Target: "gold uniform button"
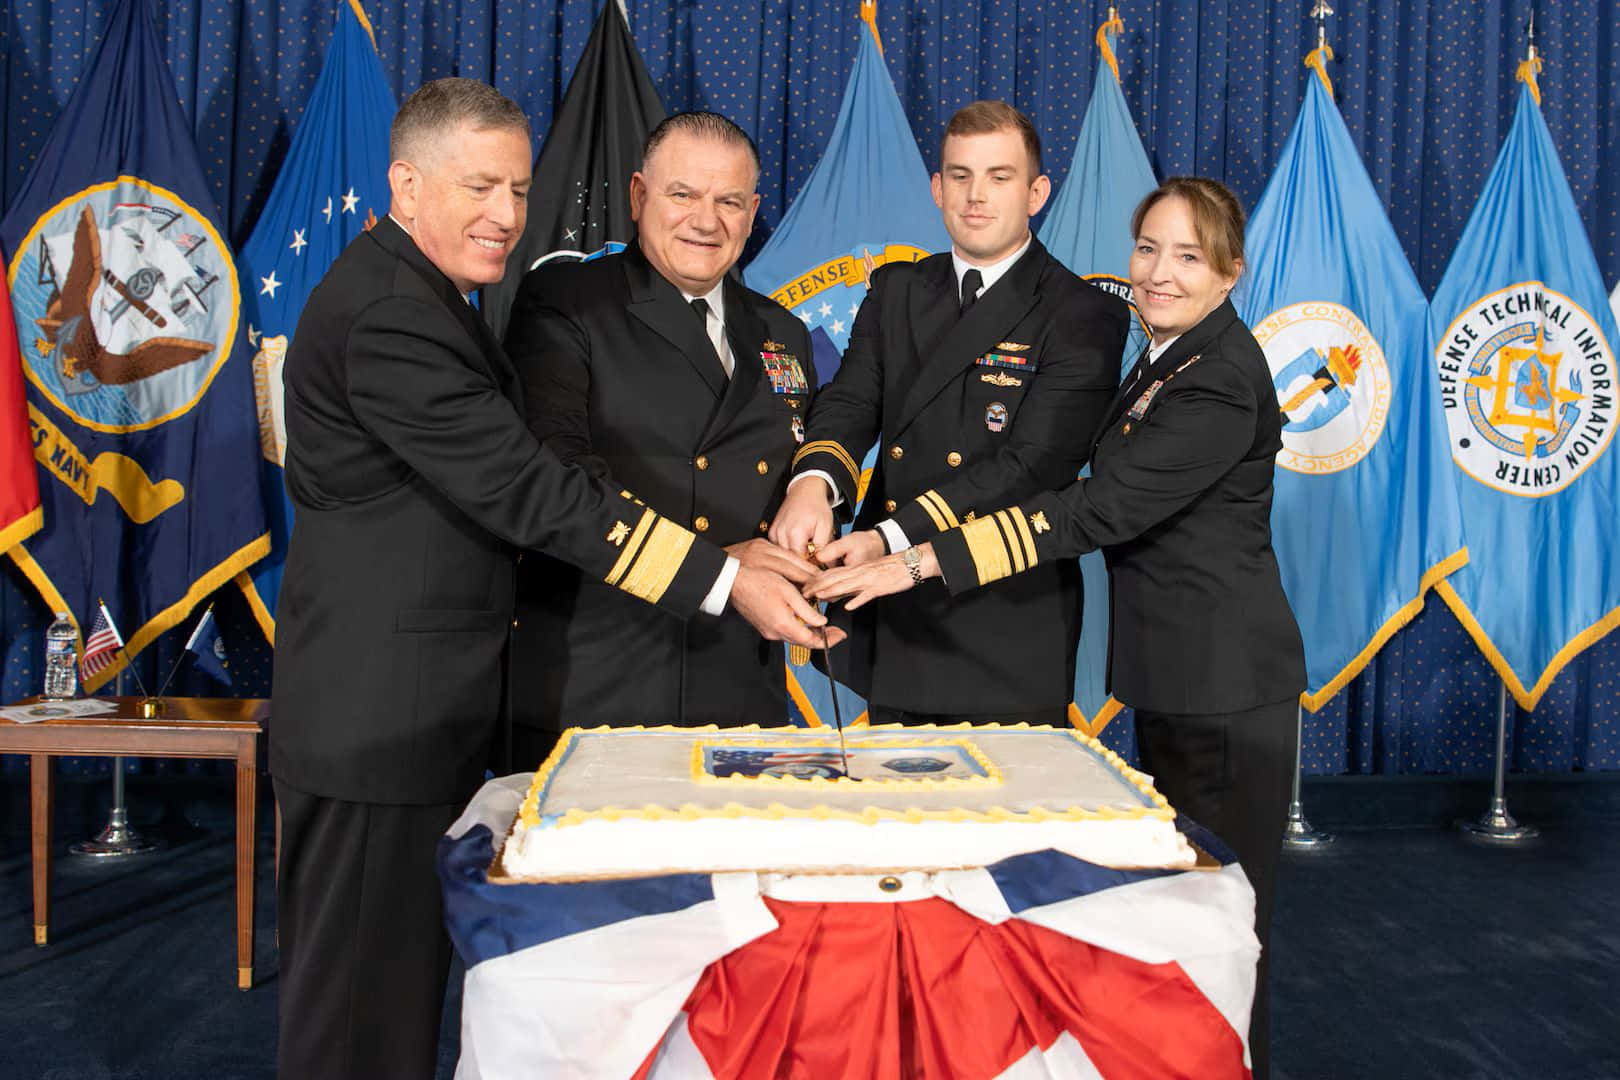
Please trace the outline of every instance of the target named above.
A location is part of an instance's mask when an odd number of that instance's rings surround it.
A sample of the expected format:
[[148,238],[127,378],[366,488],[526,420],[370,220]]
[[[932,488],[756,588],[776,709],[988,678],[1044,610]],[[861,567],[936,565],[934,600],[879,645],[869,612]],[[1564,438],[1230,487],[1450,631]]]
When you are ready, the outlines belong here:
[[953,451],[948,454],[946,459],[949,466],[954,468],[960,466],[962,461],[962,457],[960,453]]
[[511,628],[515,629],[519,628],[519,620],[515,618],[511,622]]
[[763,520],[759,522],[758,531],[763,534],[768,532],[770,522]]
[[705,455],[699,455],[694,462],[695,467],[700,471],[704,471],[708,469],[710,463]]
[[897,445],[891,447],[889,454],[892,459],[897,461],[903,458],[904,454],[903,448]]
[[706,532],[709,527],[709,520],[706,516],[700,515],[694,519],[694,527],[697,532]]
[[766,475],[769,471],[769,465],[766,460],[760,459],[756,465],[756,470],[760,476]]
[[897,504],[895,500],[891,499],[890,500],[886,500],[884,505],[887,512],[891,513],[895,512],[897,508]]

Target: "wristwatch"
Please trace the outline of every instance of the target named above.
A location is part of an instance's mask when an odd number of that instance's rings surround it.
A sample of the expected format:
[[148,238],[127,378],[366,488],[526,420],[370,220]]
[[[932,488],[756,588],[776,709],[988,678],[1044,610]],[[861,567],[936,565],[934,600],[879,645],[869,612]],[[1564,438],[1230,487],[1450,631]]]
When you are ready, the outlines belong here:
[[922,559],[919,549],[914,546],[910,546],[901,553],[902,563],[906,568],[915,584],[921,584],[924,580],[920,567]]

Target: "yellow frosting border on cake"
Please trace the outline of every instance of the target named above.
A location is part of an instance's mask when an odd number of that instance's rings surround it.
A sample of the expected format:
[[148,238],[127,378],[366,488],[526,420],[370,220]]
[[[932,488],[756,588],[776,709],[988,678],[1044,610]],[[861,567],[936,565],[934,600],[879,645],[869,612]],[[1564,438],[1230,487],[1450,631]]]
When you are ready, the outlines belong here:
[[[877,775],[856,778],[863,784],[880,785],[884,792],[933,792],[998,786],[1005,780],[1001,771],[969,738],[914,738],[874,740],[863,738],[868,729],[862,729],[862,735],[847,739],[847,749],[937,746],[959,746],[983,771],[983,776],[931,779]],[[814,790],[831,786],[840,787],[845,783],[837,778],[749,775],[717,777],[704,770],[704,749],[711,747],[766,747],[780,744],[781,736],[766,734],[748,738],[736,738],[729,735],[723,741],[702,739],[694,741],[690,762],[691,781],[701,786],[733,786],[749,788],[785,787],[796,790]],[[788,736],[797,744],[814,749],[836,749],[843,745],[836,736],[805,736],[793,734]]]
[[[691,821],[705,819],[739,819],[849,821],[871,825],[887,821],[917,824],[930,821],[1020,823],[1072,821],[1173,820],[1175,812],[1146,776],[1092,736],[1073,728],[1043,728],[1023,723],[1012,725],[966,724],[928,726],[872,725],[862,730],[863,736],[891,731],[922,739],[922,732],[982,732],[1048,729],[1052,734],[1072,738],[1097,753],[1153,805],[1124,811],[1112,808],[1053,811],[1038,807],[1028,811],[1015,811],[993,806],[979,812],[961,809],[938,811],[868,807],[856,813],[825,806],[800,809],[773,803],[763,807],[749,807],[733,802],[709,809],[688,803],[676,808],[652,804],[636,807],[607,806],[595,811],[568,810],[554,819],[558,828],[602,820]],[[784,735],[806,739],[806,745],[815,745],[820,737],[793,734],[805,730],[792,726],[764,727],[757,725],[723,729],[716,725],[694,727],[654,726],[567,728],[546,761],[537,770],[517,817],[524,827],[535,828],[542,822],[538,809],[540,795],[580,734],[619,732],[701,734],[725,732],[728,737],[768,732],[772,738]],[[939,790],[943,782],[935,781],[928,790]],[[793,783],[834,783],[824,779]],[[905,790],[885,786],[884,791]]]

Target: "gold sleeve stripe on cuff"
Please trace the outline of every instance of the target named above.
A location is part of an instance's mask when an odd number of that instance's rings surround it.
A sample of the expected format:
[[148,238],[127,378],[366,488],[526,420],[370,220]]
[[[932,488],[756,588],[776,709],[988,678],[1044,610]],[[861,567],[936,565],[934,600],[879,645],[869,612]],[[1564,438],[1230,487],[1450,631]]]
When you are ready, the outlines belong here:
[[960,530],[974,562],[979,584],[983,585],[1010,576],[1012,571],[1007,546],[992,515],[964,524]]
[[644,510],[635,527],[613,567],[605,578],[606,583],[613,586],[618,586],[620,579],[635,560],[648,531],[656,519],[656,514],[650,510]]
[[1014,527],[1011,521],[1011,517],[1007,510],[1000,510],[993,515],[1000,529],[1008,551],[1011,557],[1013,573],[1021,573],[1028,567],[1022,546],[1017,539]]
[[943,517],[945,524],[940,525],[941,529],[957,527],[960,523],[954,513],[949,506],[936,490],[931,489],[920,496],[926,507],[931,500]]
[[859,482],[860,470],[853,458],[840,444],[830,440],[818,440],[802,445],[795,455],[792,462],[795,466],[806,457],[814,453],[827,453],[836,459],[850,475],[852,485]]
[[663,518],[659,518],[629,573],[619,588],[650,603],[657,603],[666,591],[682,564],[695,538],[693,533]]
[[945,531],[952,527],[935,507],[933,503],[928,497],[930,493],[925,493],[917,498],[917,502],[926,512],[932,520],[939,531]]
[[1038,563],[1038,557],[1031,532],[1025,515],[1021,508],[1015,506],[1009,509],[1008,513],[1016,527],[1018,536],[1025,551],[1027,565],[1033,567]]

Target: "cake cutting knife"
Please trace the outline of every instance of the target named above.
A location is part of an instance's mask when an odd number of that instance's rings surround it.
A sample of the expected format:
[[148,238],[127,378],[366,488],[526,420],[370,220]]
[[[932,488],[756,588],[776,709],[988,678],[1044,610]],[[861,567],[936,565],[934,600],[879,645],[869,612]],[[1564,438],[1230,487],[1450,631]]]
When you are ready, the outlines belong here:
[[845,733],[842,724],[836,684],[831,670],[830,651],[827,626],[820,627],[826,673],[828,680],[835,724],[839,736],[841,757],[844,776],[851,780],[857,779],[850,774]]

